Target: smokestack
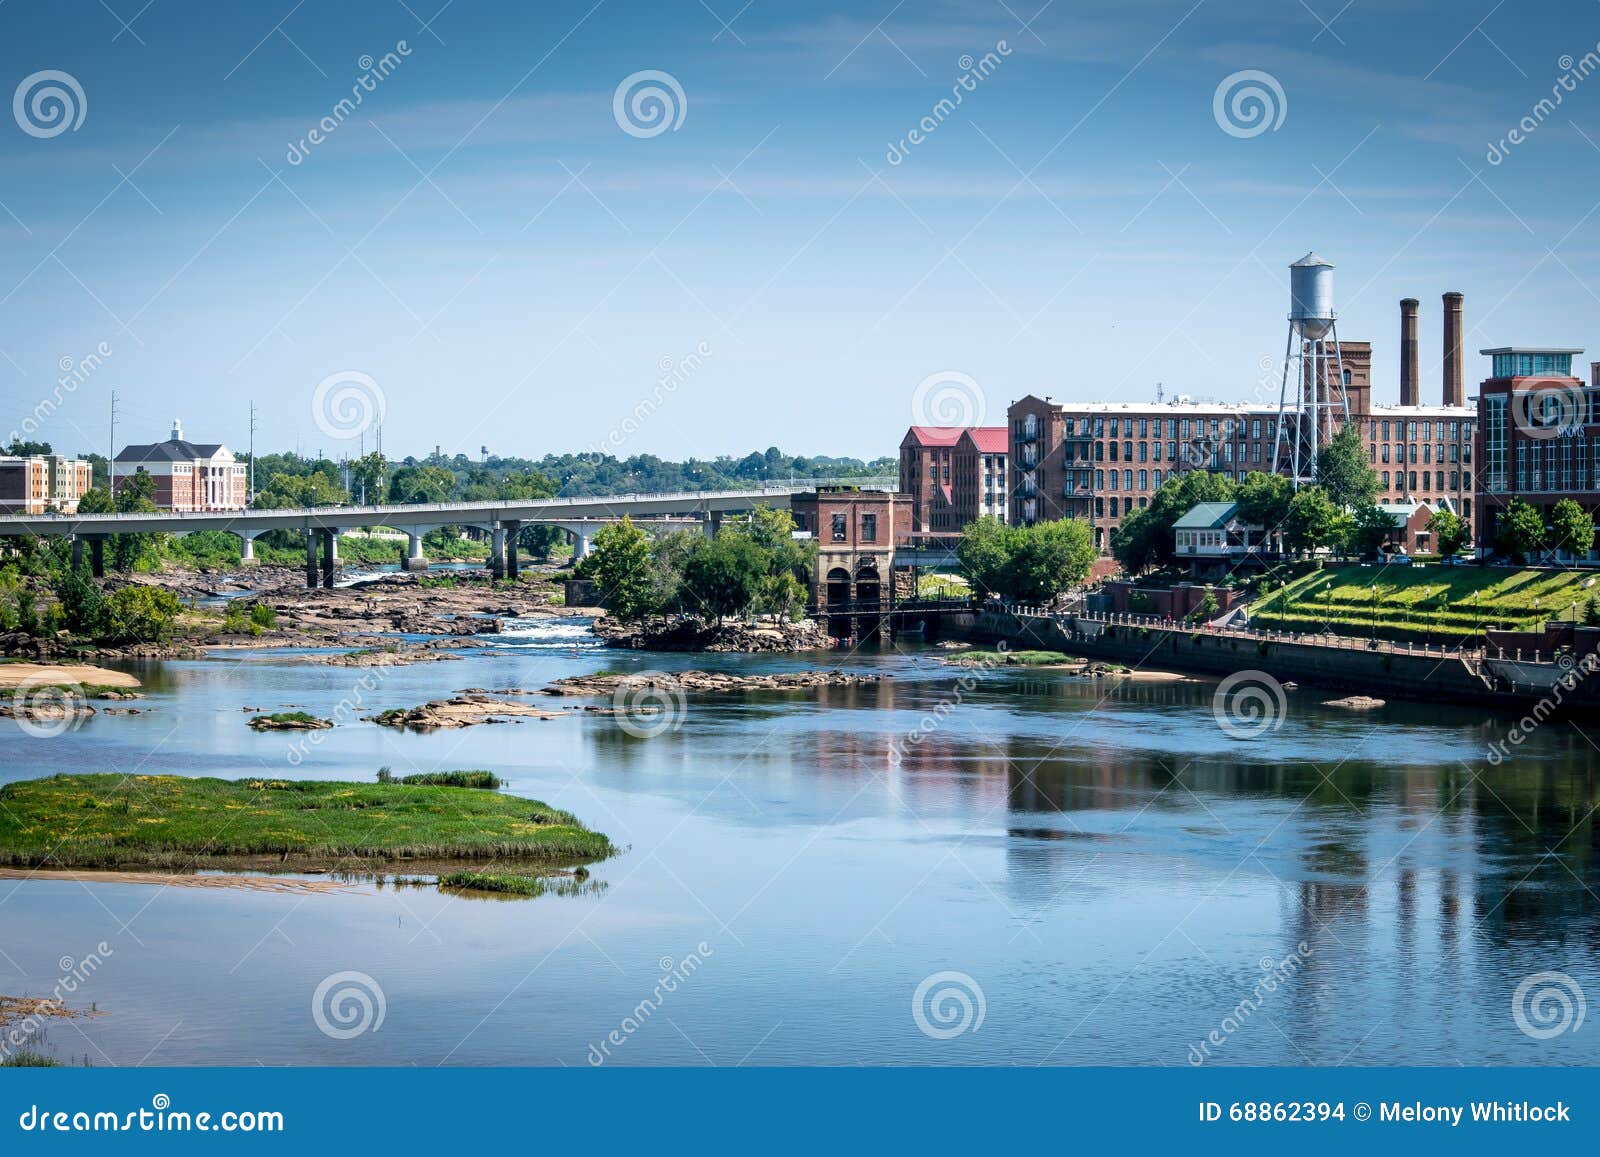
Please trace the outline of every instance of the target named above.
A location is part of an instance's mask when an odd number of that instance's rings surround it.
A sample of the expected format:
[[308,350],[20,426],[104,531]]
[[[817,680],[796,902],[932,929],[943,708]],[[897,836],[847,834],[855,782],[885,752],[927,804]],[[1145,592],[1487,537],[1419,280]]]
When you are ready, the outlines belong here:
[[1417,299],[1407,298],[1400,301],[1401,323],[1400,406],[1416,406],[1420,404],[1419,381],[1418,315],[1419,303]]
[[1443,294],[1444,315],[1443,384],[1443,404],[1450,406],[1465,406],[1462,358],[1462,323],[1463,293],[1451,291]]

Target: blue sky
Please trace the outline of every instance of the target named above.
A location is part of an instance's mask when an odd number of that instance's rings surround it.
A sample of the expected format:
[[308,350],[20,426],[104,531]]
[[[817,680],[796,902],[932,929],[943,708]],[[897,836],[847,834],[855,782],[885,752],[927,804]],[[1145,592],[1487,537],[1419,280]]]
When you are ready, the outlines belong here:
[[[0,115],[0,422],[12,428],[58,390],[59,365],[111,350],[42,423],[38,435],[67,450],[105,449],[110,390],[120,397],[119,442],[161,438],[176,415],[193,439],[245,443],[250,399],[261,409],[257,448],[352,453],[357,443],[315,406],[329,375],[362,373],[382,392],[386,452],[542,453],[599,446],[678,457],[765,448],[867,456],[893,451],[929,374],[965,374],[992,423],[1018,395],[1137,400],[1166,392],[1248,399],[1284,342],[1288,263],[1313,248],[1335,263],[1341,336],[1374,342],[1376,398],[1396,396],[1398,298],[1421,298],[1424,398],[1437,399],[1441,292],[1465,292],[1469,387],[1484,371],[1477,347],[1519,343],[1600,347],[1595,253],[1600,236],[1600,76],[1570,79],[1600,38],[1600,5],[1263,0],[912,0],[865,3],[393,0],[204,4],[175,0],[10,0],[0,4],[0,97],[46,69],[71,75],[86,105],[74,130]],[[620,126],[612,99],[623,79],[646,69],[669,74],[684,95],[677,127]],[[1248,69],[1273,78],[1274,128],[1218,120],[1213,101],[1225,79]],[[390,51],[400,62],[297,164],[287,154]],[[953,109],[935,109],[988,53],[992,63]],[[1488,151],[1526,116],[1537,126],[1493,164]],[[667,391],[657,379],[689,357],[694,362]],[[925,116],[935,128],[903,147]]]

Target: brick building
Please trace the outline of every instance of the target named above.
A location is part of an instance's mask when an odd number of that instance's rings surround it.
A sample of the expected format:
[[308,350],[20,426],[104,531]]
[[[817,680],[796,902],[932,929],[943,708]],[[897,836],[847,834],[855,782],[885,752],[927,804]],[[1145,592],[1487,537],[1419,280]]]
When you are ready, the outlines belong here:
[[89,462],[60,455],[33,455],[29,456],[0,456],[0,511],[12,514],[42,514],[53,511],[70,514],[76,512],[79,500],[92,484],[92,467]]
[[1480,470],[1475,535],[1481,550],[1494,547],[1500,516],[1513,498],[1539,509],[1548,518],[1551,508],[1562,499],[1574,499],[1595,519],[1600,519],[1600,362],[1591,363],[1589,386],[1571,374],[1572,360],[1582,349],[1504,347],[1479,351],[1491,359],[1491,375],[1481,383],[1477,401]]
[[956,531],[982,516],[992,516],[1008,522],[1009,515],[1007,491],[1009,440],[1007,427],[969,427],[961,432],[952,453],[951,503]]
[[909,532],[911,502],[906,494],[828,486],[812,494],[797,495],[790,501],[797,532],[811,535],[818,543],[818,560],[813,574],[809,601],[813,606],[830,612],[830,627],[835,634],[864,637],[879,628],[875,615],[888,612],[893,596],[895,543]]
[[175,421],[170,439],[160,443],[126,446],[114,461],[116,486],[121,490],[129,476],[141,472],[151,475],[155,483],[154,503],[159,509],[177,512],[213,512],[245,509],[247,505],[247,470],[224,444],[194,444],[184,439],[181,423]]
[[[1174,472],[1205,468],[1240,479],[1252,471],[1287,472],[1287,463],[1275,463],[1279,422],[1276,400],[1237,404],[1197,401],[1183,396],[1163,402],[1064,404],[1029,395],[1008,407],[1012,522],[1025,523],[1067,517],[1090,521],[1099,550],[1109,551],[1112,533],[1131,510],[1145,507],[1160,485]],[[1380,480],[1379,502],[1426,501],[1471,517],[1475,411],[1464,405],[1373,405],[1371,398],[1371,345],[1364,342],[1341,342],[1343,383],[1351,422],[1361,430],[1370,461]],[[1416,301],[1408,298],[1401,306],[1401,395],[1407,402],[1417,398],[1415,355]],[[1446,294],[1445,351],[1460,343],[1460,295]],[[1461,397],[1461,386],[1447,375],[1460,372],[1460,360],[1446,358],[1442,397]],[[1323,442],[1338,430],[1324,428],[1318,435]]]

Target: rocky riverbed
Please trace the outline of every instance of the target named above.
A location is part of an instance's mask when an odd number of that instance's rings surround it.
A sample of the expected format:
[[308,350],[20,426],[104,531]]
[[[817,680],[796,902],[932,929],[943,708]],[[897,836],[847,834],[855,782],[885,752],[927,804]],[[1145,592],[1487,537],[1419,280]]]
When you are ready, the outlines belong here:
[[829,648],[832,641],[822,624],[815,620],[779,623],[770,619],[752,624],[736,623],[714,624],[691,618],[662,623],[626,624],[602,617],[595,621],[595,632],[608,647],[679,652],[732,652],[736,653],[793,652]]

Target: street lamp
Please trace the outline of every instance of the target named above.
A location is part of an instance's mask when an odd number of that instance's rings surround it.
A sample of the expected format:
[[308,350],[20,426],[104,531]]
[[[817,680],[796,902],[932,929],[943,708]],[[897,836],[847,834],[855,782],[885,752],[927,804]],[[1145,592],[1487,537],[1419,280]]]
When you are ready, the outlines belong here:
[[1377,603],[1377,586],[1375,583],[1371,585],[1372,600],[1371,617],[1371,640],[1375,645],[1375,634]]

